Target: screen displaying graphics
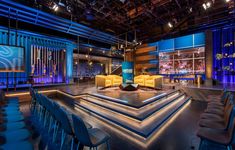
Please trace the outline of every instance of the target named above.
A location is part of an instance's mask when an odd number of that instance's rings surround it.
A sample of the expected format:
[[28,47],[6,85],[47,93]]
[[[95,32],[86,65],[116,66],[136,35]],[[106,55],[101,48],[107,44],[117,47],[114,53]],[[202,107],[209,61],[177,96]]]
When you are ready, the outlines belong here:
[[159,53],[159,64],[160,74],[204,74],[205,72],[205,49],[204,47],[200,47],[198,48],[194,48],[185,50],[181,50],[173,52],[167,52]]
[[24,48],[22,47],[10,46],[4,45],[0,45],[0,72],[24,72],[25,65],[24,56]]

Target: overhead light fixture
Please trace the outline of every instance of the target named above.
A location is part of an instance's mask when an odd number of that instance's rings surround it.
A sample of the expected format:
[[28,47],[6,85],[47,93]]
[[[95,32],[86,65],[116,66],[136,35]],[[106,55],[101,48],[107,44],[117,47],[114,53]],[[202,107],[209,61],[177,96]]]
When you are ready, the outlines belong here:
[[85,55],[86,58],[88,58],[88,55]]
[[211,6],[211,2],[207,2],[206,5],[209,9]]
[[171,29],[173,26],[171,22],[168,22],[168,25]]
[[60,1],[58,4],[60,6],[65,7],[65,4]]
[[212,3],[209,1],[207,2],[202,4],[202,7],[206,10],[211,7]]
[[105,52],[106,51],[102,51],[103,55]]
[[92,48],[89,48],[90,51],[92,51]]
[[58,11],[59,7],[55,2],[52,8],[54,11]]
[[190,7],[189,10],[190,14],[193,10],[192,7]]
[[119,0],[123,3],[125,3],[126,0]]
[[202,5],[205,10],[207,9],[207,7],[205,3],[202,4]]
[[225,0],[226,3],[230,2],[232,0]]

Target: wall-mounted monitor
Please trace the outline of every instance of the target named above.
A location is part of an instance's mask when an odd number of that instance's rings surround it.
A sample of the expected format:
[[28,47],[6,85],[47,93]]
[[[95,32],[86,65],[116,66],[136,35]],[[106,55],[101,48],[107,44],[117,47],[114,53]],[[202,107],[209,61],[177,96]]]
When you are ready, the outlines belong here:
[[25,49],[22,47],[13,46],[5,45],[0,45],[0,72],[24,72],[25,70]]

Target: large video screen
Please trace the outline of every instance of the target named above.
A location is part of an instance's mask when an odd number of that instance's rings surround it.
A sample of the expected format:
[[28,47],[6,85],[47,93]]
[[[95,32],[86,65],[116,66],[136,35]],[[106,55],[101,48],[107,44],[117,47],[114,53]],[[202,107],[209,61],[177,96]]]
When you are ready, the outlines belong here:
[[0,45],[0,72],[24,72],[25,68],[25,64],[24,57],[25,54],[24,49],[23,47],[10,46],[4,45]]
[[176,52],[159,53],[159,64],[160,74],[204,74],[205,72],[205,48],[203,47],[198,47],[200,48],[195,48],[184,50],[174,51]]

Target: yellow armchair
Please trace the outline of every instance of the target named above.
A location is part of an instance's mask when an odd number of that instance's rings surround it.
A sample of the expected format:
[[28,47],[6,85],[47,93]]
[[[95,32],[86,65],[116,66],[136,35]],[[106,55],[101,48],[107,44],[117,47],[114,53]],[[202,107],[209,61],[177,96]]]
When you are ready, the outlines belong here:
[[122,77],[117,75],[109,75],[106,77],[112,81],[112,86],[120,86],[118,85],[122,84]]
[[148,76],[150,77],[146,78],[145,82],[145,86],[148,87],[150,87],[156,89],[161,89],[163,84],[163,76],[159,75],[154,75],[152,76]]
[[140,85],[141,86],[145,86],[145,79],[149,77],[149,75],[140,75],[135,77],[134,78],[134,83]]
[[96,75],[95,80],[95,82],[96,88],[101,87],[107,87],[112,86],[112,80],[108,78],[106,77],[108,76],[100,75]]

